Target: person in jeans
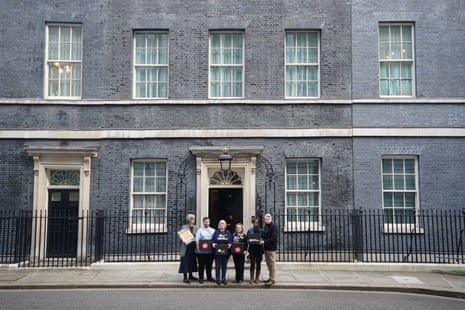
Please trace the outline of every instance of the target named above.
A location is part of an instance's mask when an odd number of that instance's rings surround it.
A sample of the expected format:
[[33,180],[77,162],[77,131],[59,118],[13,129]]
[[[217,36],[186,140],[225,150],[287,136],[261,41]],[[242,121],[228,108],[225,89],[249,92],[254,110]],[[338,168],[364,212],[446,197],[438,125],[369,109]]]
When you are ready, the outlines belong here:
[[[261,264],[263,256],[264,251],[263,244],[256,243],[252,243],[248,242],[248,248],[250,263],[250,284],[258,284],[261,270]],[[259,240],[263,240],[263,230],[260,226],[260,222],[259,218],[254,218],[252,222],[252,226],[247,232],[247,238],[249,241],[251,234],[260,236]]]
[[229,257],[229,250],[223,251],[221,254],[218,250],[219,248],[218,244],[226,244],[228,249],[231,247],[232,239],[231,233],[226,229],[226,220],[220,220],[218,224],[218,228],[215,232],[212,239],[212,245],[216,250],[215,255],[216,282],[219,286],[222,282],[225,286],[227,284],[226,277],[227,265]]
[[203,284],[204,280],[204,269],[206,272],[207,281],[213,281],[212,276],[213,253],[213,249],[211,245],[207,248],[200,248],[200,241],[211,241],[213,237],[215,230],[214,228],[210,227],[210,220],[208,217],[204,217],[202,221],[203,223],[203,227],[199,228],[196,234],[196,248],[195,252],[197,256],[198,264],[199,283]]
[[272,286],[275,282],[275,265],[277,246],[277,242],[278,232],[277,227],[272,221],[272,217],[269,213],[264,216],[265,227],[264,225],[264,239],[260,243],[264,245],[265,260],[269,273],[269,279],[265,281],[265,286]]
[[233,243],[240,243],[244,246],[244,250],[239,253],[232,253],[235,269],[235,277],[236,283],[240,283],[243,282],[244,278],[244,273],[245,255],[247,247],[246,245],[247,243],[246,236],[244,232],[243,224],[241,223],[237,223],[235,227],[235,232],[232,237],[233,241]]

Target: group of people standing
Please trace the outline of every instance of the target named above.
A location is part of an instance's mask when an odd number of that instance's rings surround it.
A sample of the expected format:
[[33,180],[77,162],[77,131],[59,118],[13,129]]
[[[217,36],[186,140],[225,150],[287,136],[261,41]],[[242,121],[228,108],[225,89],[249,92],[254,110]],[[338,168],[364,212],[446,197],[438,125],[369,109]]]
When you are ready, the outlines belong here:
[[[212,228],[208,217],[202,218],[202,226],[198,230],[195,224],[195,215],[189,214],[186,218],[186,224],[181,228],[182,232],[189,231],[192,237],[188,240],[184,240],[181,247],[181,259],[179,271],[183,276],[184,283],[190,283],[197,280],[202,284],[205,280],[225,285],[227,284],[226,275],[229,256],[233,257],[235,272],[235,283],[242,283],[244,279],[244,270],[245,260],[247,253],[250,261],[250,284],[258,284],[260,276],[262,259],[264,254],[269,273],[269,279],[265,281],[265,286],[272,286],[275,282],[275,265],[277,246],[277,226],[273,223],[270,213],[264,216],[265,226],[261,227],[260,219],[254,218],[251,226],[245,233],[243,223],[237,223],[233,235],[227,228],[226,220],[220,220],[216,229]],[[212,276],[212,270],[213,260],[215,264],[215,280]],[[192,274],[198,271],[198,278]]]

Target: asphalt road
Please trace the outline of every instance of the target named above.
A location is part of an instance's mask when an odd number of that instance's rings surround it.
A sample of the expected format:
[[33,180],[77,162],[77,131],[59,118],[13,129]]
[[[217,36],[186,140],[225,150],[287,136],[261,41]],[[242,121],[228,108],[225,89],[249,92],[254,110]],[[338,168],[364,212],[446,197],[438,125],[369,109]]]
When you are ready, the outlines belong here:
[[365,292],[337,291],[262,289],[233,289],[222,288],[218,289],[125,289],[33,290],[0,290],[0,309],[47,309],[51,310],[58,309],[115,309],[185,309],[189,310],[200,309],[204,310],[211,309],[225,310],[230,309],[265,309],[269,310],[280,309],[296,310],[301,309],[322,309],[326,310],[335,309],[347,309],[368,310],[385,309],[406,310],[411,309],[432,310],[443,309],[452,310],[465,309],[465,300],[412,294]]

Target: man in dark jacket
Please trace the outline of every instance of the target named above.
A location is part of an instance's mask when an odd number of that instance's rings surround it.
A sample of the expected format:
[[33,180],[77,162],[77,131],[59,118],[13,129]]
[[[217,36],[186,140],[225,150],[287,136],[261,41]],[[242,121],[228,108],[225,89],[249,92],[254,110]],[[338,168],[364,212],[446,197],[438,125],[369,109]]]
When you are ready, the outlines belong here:
[[269,279],[265,282],[265,286],[272,286],[275,282],[275,266],[277,247],[277,242],[278,232],[277,227],[272,221],[272,217],[269,213],[264,216],[265,227],[264,225],[264,237],[262,242],[260,243],[264,244],[264,248],[266,264],[269,272]]

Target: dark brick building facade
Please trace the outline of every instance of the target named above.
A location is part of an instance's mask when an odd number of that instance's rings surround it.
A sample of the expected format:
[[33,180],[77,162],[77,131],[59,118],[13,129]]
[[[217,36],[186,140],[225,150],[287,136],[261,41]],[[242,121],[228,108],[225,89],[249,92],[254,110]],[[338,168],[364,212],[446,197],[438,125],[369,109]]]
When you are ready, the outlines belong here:
[[[99,210],[125,210],[137,217],[141,209],[165,220],[144,218],[142,222],[151,226],[150,232],[164,232],[176,229],[167,225],[172,210],[180,207],[202,218],[228,204],[231,220],[247,222],[260,211],[286,212],[289,226],[282,226],[292,232],[292,223],[325,210],[362,208],[386,210],[389,224],[406,225],[410,223],[392,220],[400,213],[425,208],[462,209],[465,196],[463,155],[465,151],[465,67],[463,34],[465,7],[461,1],[383,1],[256,0],[252,1],[132,1],[8,1],[0,4],[0,149],[3,159],[0,163],[0,208],[49,211],[56,192],[76,191],[80,212]],[[220,168],[217,158],[226,146],[233,156],[232,169],[241,179],[241,184],[215,183],[214,175]],[[215,70],[220,70],[219,79],[224,91],[234,82],[241,87],[243,96],[216,96],[213,91],[216,79]],[[166,97],[139,98],[137,87],[149,87],[166,83]],[[264,203],[266,175],[271,166],[274,174],[274,201]],[[230,206],[220,194],[234,189],[240,191],[240,199]],[[161,58],[151,63],[138,62],[139,51]],[[185,172],[185,189],[178,189],[180,168]],[[79,179],[73,183],[64,171],[78,171]],[[309,85],[316,85],[316,95],[302,95]],[[154,46],[149,41],[161,34],[168,38],[165,44],[159,36]],[[238,34],[243,42],[227,40],[232,33]],[[240,51],[234,63],[227,52]],[[67,93],[67,86],[77,89],[74,97]],[[240,75],[229,76],[230,70],[240,70]],[[166,60],[161,60],[164,47],[168,51]],[[156,81],[148,75],[158,69]],[[221,54],[221,62],[215,63],[216,52]],[[60,85],[58,96],[52,91]]]

